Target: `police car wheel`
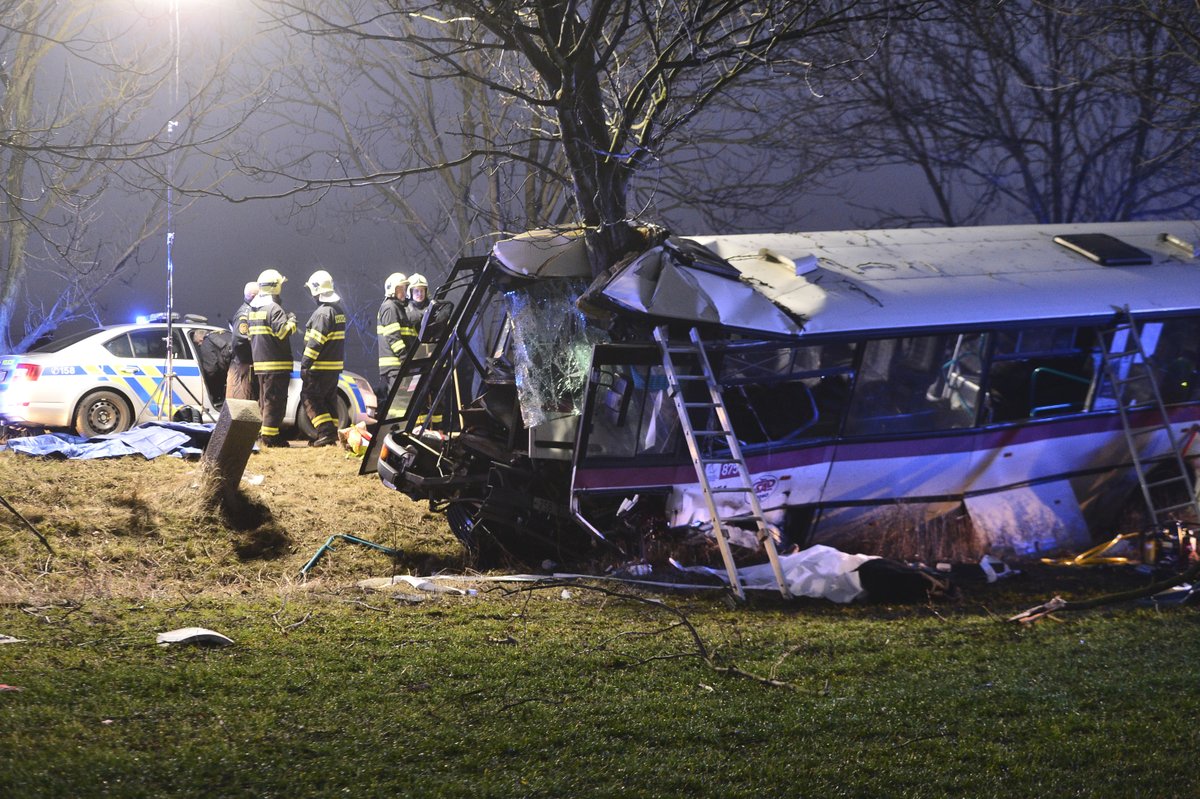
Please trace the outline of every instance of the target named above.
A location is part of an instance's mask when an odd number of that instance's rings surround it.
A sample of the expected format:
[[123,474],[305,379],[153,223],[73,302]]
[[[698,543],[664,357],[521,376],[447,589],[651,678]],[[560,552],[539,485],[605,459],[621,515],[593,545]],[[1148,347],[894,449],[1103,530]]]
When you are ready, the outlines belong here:
[[79,404],[75,418],[75,427],[80,435],[91,438],[100,435],[123,432],[131,426],[132,412],[126,400],[118,393],[107,390],[101,390],[86,396]]

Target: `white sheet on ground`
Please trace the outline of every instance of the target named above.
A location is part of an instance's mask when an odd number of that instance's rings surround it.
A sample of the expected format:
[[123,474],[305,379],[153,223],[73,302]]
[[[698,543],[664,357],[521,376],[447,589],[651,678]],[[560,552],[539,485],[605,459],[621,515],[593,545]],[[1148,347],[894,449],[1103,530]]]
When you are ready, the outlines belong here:
[[[793,595],[827,599],[839,603],[850,603],[865,593],[856,570],[863,563],[878,556],[850,554],[822,545],[815,545],[804,550],[779,557],[781,569],[788,588]],[[745,589],[778,590],[771,565],[766,563],[738,569],[738,576]],[[710,574],[725,579],[726,571],[704,567],[684,567],[685,571]]]

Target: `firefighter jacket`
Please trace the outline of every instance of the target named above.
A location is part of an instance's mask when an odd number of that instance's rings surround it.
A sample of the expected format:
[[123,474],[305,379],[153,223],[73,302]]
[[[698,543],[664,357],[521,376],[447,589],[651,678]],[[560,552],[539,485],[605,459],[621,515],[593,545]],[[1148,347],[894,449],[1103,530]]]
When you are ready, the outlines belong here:
[[326,371],[342,371],[344,358],[346,317],[342,309],[335,303],[322,302],[312,314],[307,322],[304,340],[305,347],[301,359],[301,370]]
[[417,332],[409,313],[407,300],[403,302],[393,297],[388,297],[380,306],[377,317],[378,355],[379,370],[382,372],[399,368],[407,349],[416,338]]
[[235,362],[250,366],[253,362],[253,356],[249,334],[249,315],[252,309],[249,303],[243,303],[235,312],[230,325],[232,334],[232,357]]
[[291,372],[293,365],[289,336],[296,330],[295,315],[287,312],[268,295],[268,299],[263,304],[252,307],[248,317],[248,331],[251,343],[255,371],[259,374],[270,372]]

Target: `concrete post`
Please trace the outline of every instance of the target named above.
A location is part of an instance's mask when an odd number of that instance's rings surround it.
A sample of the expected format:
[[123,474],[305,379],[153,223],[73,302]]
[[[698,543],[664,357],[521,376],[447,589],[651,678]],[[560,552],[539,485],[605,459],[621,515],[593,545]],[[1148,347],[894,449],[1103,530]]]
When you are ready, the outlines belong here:
[[257,402],[250,400],[226,399],[202,459],[202,471],[211,490],[210,498],[228,505],[236,496],[238,488],[261,426],[261,416]]

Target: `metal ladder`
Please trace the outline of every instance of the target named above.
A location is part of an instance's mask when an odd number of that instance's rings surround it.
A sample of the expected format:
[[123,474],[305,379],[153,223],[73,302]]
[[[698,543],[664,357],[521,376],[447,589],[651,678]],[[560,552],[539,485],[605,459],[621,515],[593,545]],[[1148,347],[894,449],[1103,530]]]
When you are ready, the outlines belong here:
[[[1147,357],[1136,325],[1127,306],[1116,308],[1117,320],[1113,327],[1101,331],[1102,361],[1119,412],[1124,434],[1145,502],[1156,530],[1166,524],[1168,514],[1177,513],[1193,524],[1200,523],[1200,511],[1192,478],[1177,436],[1170,422],[1154,370]],[[1165,434],[1171,453],[1165,458],[1143,459],[1131,428],[1130,407],[1137,400],[1129,389],[1140,383],[1149,389],[1150,397],[1138,405],[1155,415],[1141,435]],[[1173,504],[1157,504],[1153,490],[1174,485],[1183,488],[1189,501]],[[1170,466],[1170,473],[1161,479],[1149,480],[1148,460],[1161,462]],[[1134,366],[1139,364],[1143,367],[1131,375]]]
[[[740,600],[745,596],[729,544],[727,526],[753,522],[757,539],[765,549],[781,594],[788,599],[791,595],[784,579],[771,529],[767,523],[724,403],[721,388],[716,380],[697,328],[690,329],[690,344],[671,343],[666,325],[654,329],[654,337],[660,347],[670,395],[674,401],[699,483],[702,489],[713,526],[713,531],[724,561],[732,590]],[[723,517],[718,511],[716,498],[717,494],[742,496],[749,511]],[[690,401],[682,388],[685,383],[703,381],[708,397],[706,401]],[[717,475],[733,471],[734,485],[714,487],[708,473],[708,466],[717,466]],[[715,456],[713,444],[724,442],[727,451]],[[703,417],[699,426],[693,423],[693,413]]]

